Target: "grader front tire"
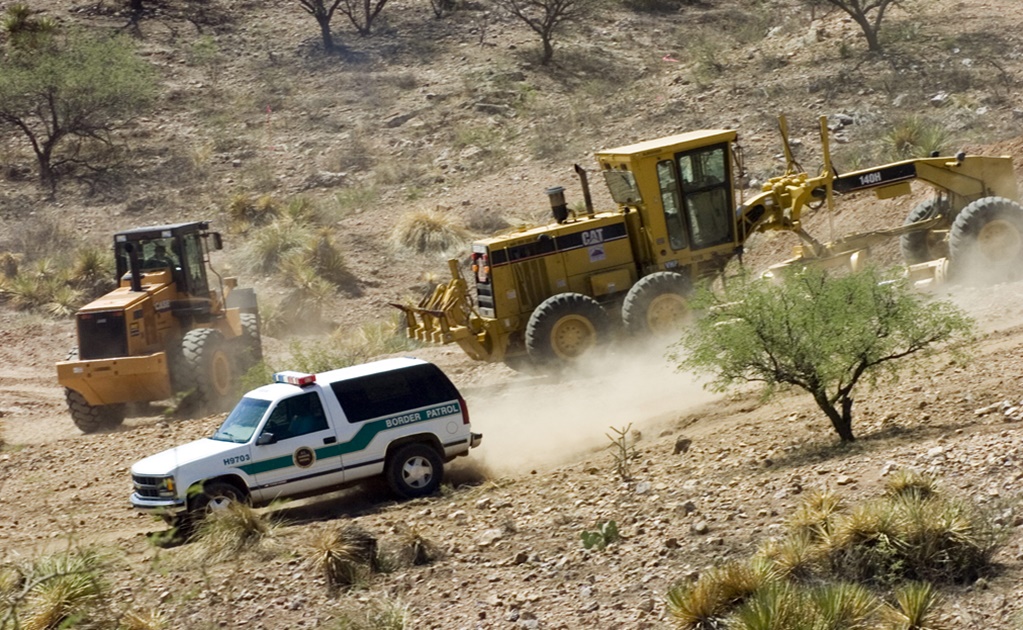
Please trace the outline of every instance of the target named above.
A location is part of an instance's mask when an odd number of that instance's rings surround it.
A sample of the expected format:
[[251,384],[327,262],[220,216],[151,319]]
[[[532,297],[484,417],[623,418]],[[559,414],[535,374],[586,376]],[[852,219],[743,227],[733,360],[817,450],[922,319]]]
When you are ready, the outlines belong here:
[[528,321],[525,336],[525,343],[529,356],[538,364],[568,364],[577,360],[587,352],[607,341],[610,334],[610,321],[603,307],[591,297],[577,293],[561,293],[548,298],[535,309]]
[[685,276],[672,272],[656,272],[640,279],[630,290],[625,297],[622,310],[623,322],[627,331],[635,335],[664,335],[674,333],[689,314],[688,301],[687,297],[691,291],[691,284]]

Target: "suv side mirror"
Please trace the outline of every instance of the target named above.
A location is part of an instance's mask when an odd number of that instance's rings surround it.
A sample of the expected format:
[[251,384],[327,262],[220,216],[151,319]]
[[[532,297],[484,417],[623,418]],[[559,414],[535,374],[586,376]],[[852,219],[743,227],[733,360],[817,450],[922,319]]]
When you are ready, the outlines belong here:
[[215,250],[221,250],[223,247],[222,238],[220,232],[214,232],[210,234],[213,238],[213,245]]
[[269,432],[264,432],[259,435],[256,442],[256,445],[266,445],[273,444],[277,442],[277,440],[273,433]]

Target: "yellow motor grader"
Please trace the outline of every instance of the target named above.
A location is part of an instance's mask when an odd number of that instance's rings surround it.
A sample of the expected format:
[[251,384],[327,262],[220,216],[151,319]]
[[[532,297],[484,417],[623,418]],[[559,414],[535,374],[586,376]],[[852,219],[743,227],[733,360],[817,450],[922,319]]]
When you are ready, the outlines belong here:
[[[133,229],[117,233],[113,241],[119,287],[79,309],[76,315],[78,345],[70,353],[67,361],[57,363],[58,381],[64,387],[71,417],[80,430],[87,433],[115,427],[124,421],[128,405],[166,399],[176,392],[194,392],[201,407],[219,407],[235,390],[239,376],[262,358],[258,311],[254,289],[237,288],[236,278],[221,278],[209,264],[209,250],[222,248],[221,234],[209,231],[209,223],[204,221]],[[211,291],[207,269],[219,278],[219,289]]]
[[[912,278],[923,283],[978,267],[991,279],[1012,277],[1023,271],[1023,215],[1011,158],[959,154],[907,160],[839,175],[832,166],[826,118],[820,119],[824,168],[816,177],[799,171],[790,149],[785,119],[779,121],[788,166],[785,173],[766,182],[758,194],[741,200],[736,182],[744,174],[737,131],[724,129],[694,131],[597,152],[595,158],[617,209],[596,213],[591,202],[585,169],[574,167],[581,181],[586,210],[575,217],[568,209],[561,186],[547,190],[555,221],[478,241],[472,245],[470,282],[461,276],[457,259],[449,261],[451,281],[440,285],[417,306],[393,304],[405,313],[408,337],[434,344],[458,343],[472,359],[520,364],[523,357],[536,364],[568,363],[611,337],[619,319],[626,332],[638,334],[670,330],[687,311],[687,297],[696,280],[720,274],[754,232],[773,230],[790,231],[801,238],[795,257],[782,265],[862,266],[872,244],[898,236]],[[834,195],[872,189],[881,200],[908,194],[915,179],[933,187],[935,196],[911,209],[902,227],[851,235],[823,244],[804,231],[800,218],[805,208],[833,207]]]

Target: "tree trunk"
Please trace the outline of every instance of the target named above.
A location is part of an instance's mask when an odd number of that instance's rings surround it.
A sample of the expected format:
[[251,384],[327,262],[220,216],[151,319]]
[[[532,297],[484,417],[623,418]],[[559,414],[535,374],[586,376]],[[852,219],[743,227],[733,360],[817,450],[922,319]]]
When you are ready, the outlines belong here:
[[851,427],[851,412],[853,401],[851,398],[845,397],[841,398],[842,408],[840,413],[827,399],[825,392],[813,392],[814,398],[820,408],[828,417],[831,422],[833,427],[838,434],[842,442],[848,443],[856,441]]
[[854,20],[858,23],[866,38],[868,45],[868,49],[873,52],[880,52],[882,49],[879,39],[880,24],[876,27],[869,21],[865,15],[854,15]]
[[324,15],[317,15],[316,18],[320,26],[322,39],[324,48],[327,52],[332,52],[336,49],[330,28],[330,20],[328,16]]
[[547,36],[542,38],[543,48],[543,55],[541,61],[541,65],[546,66],[551,60],[553,55],[554,49],[549,36]]

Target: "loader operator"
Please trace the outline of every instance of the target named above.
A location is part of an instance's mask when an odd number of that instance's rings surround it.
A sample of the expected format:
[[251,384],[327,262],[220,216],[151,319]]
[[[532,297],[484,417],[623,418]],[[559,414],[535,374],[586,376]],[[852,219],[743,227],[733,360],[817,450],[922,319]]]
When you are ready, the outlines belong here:
[[177,269],[177,265],[172,256],[167,250],[163,243],[158,243],[155,247],[154,253],[146,262],[146,268],[153,269],[166,268],[173,272]]

